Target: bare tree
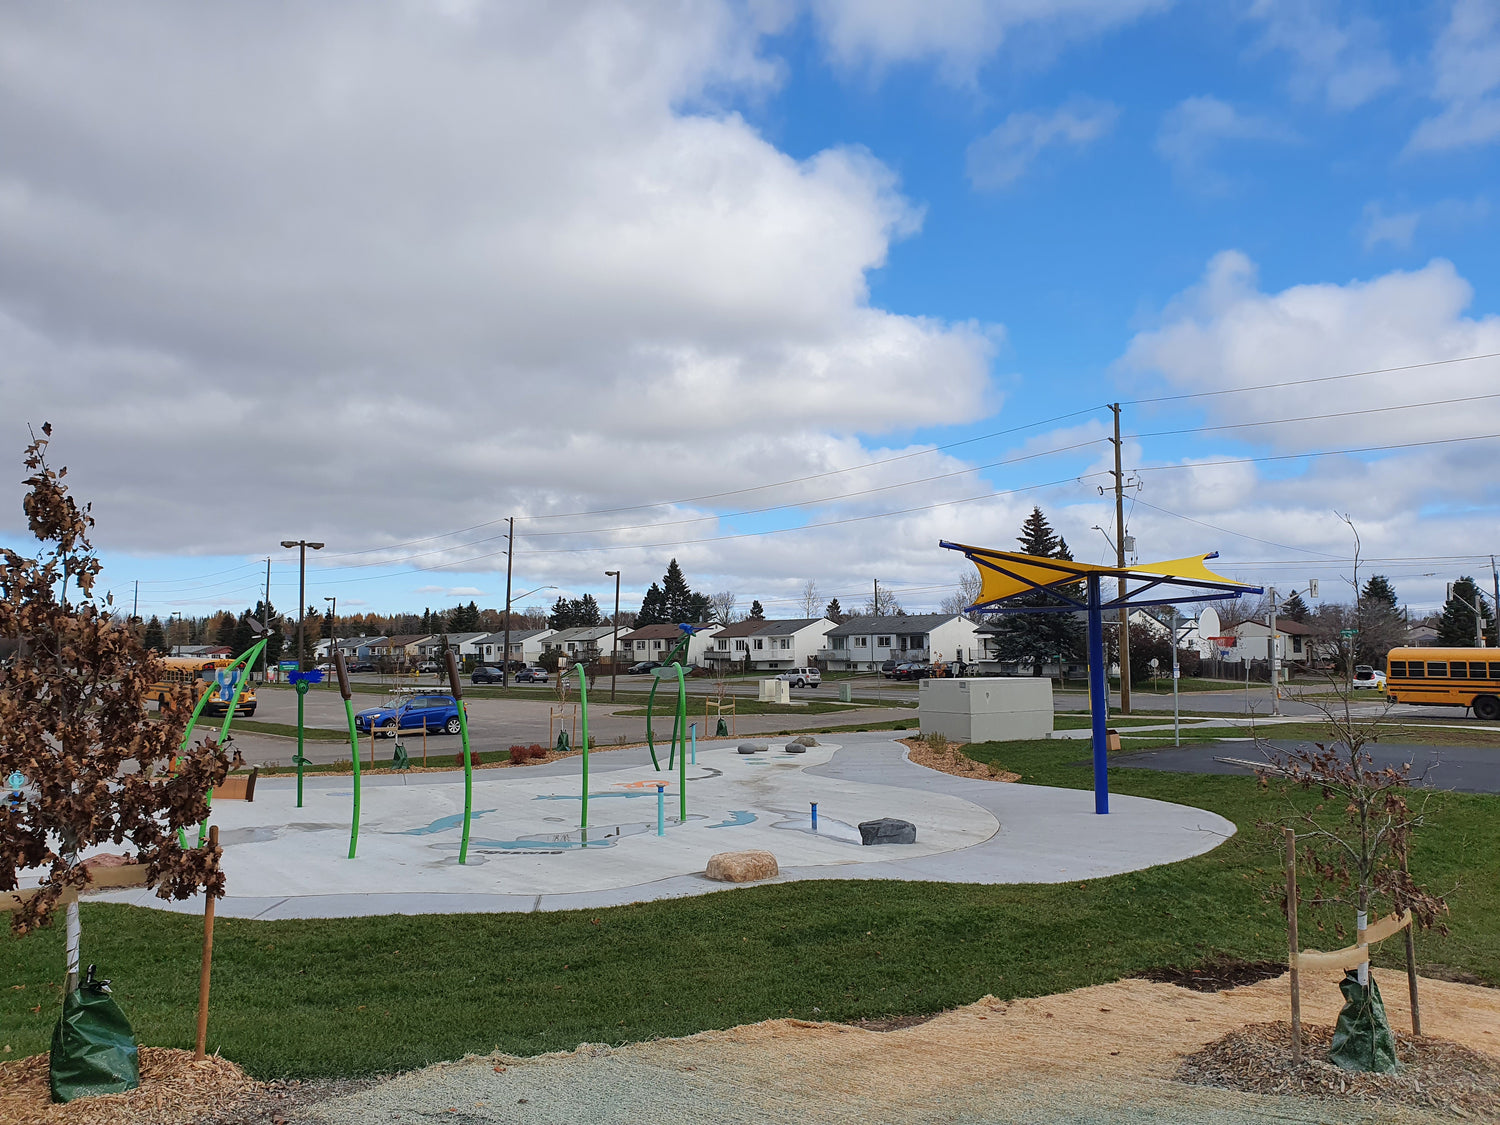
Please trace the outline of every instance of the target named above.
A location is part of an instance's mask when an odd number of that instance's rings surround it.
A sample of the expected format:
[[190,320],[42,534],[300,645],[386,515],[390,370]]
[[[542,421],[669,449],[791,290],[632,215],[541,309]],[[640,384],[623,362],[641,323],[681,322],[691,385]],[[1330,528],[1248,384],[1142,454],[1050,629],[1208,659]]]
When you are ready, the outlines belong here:
[[976,602],[980,595],[982,581],[976,570],[966,570],[960,574],[954,592],[945,597],[940,604],[941,612],[949,614],[964,614],[968,607]]
[[733,591],[725,590],[710,595],[709,602],[714,620],[727,624],[733,623],[736,619],[735,610],[737,596]]
[[904,613],[894,593],[886,588],[876,587],[872,592],[872,598],[866,601],[863,610],[864,616],[892,616]]
[[808,578],[801,592],[801,599],[802,617],[807,618],[815,618],[822,615],[823,605],[822,599],[815,580]]

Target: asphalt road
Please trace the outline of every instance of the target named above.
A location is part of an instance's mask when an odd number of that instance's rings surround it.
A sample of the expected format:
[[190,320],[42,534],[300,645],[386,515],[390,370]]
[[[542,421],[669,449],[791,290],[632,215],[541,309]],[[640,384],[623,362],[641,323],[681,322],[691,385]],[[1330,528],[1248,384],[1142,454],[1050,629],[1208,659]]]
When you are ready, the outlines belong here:
[[[1470,793],[1500,793],[1500,749],[1492,748],[1375,743],[1366,747],[1377,768],[1398,767],[1410,762],[1413,781],[1418,786]],[[1141,751],[1115,756],[1111,764],[1117,767],[1209,774],[1253,774],[1253,769],[1218,760],[1226,758],[1257,762],[1266,760],[1268,744],[1272,753],[1310,747],[1309,741],[1275,740],[1266,745],[1247,740],[1224,742],[1208,746]]]

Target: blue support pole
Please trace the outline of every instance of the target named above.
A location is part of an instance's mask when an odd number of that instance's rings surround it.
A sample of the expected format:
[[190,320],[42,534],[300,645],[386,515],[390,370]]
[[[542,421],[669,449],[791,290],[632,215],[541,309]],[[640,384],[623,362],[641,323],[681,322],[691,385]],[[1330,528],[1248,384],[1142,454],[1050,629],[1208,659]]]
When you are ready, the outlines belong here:
[[1103,629],[1099,575],[1093,573],[1087,577],[1087,618],[1091,724],[1096,814],[1108,814],[1109,796],[1107,774],[1107,717],[1109,692],[1103,640]]
[[664,783],[656,783],[657,801],[657,834],[659,837],[664,836],[664,791],[665,787]]

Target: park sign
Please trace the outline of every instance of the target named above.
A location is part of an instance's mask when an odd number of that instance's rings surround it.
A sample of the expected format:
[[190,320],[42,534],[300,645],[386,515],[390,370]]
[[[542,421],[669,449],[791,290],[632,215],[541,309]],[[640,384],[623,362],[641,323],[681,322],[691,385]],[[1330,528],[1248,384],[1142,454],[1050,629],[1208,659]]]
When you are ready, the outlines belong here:
[[1340,631],[1341,638],[1348,639],[1355,637],[1358,633],[1358,629],[1352,628],[1346,628]]
[[278,670],[284,673],[291,673],[299,670],[299,663],[294,660],[283,660],[278,663]]

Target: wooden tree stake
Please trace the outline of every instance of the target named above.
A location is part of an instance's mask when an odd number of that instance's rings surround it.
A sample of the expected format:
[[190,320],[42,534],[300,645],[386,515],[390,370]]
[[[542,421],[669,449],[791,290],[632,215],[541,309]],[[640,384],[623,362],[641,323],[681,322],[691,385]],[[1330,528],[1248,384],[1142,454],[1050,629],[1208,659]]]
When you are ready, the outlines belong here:
[[[1414,943],[1415,920],[1406,927],[1404,935],[1410,1002],[1412,1035],[1422,1036]],[[1403,875],[1408,874],[1406,853],[1403,849],[1400,862]]]
[[[195,1059],[200,1060],[205,1058],[206,1039],[211,972],[214,920],[216,898],[205,890],[204,938],[201,969]],[[217,849],[219,835],[218,824],[209,827],[209,849]]]
[[1287,904],[1292,1038],[1292,1055],[1293,1065],[1300,1065],[1302,1060],[1300,1002],[1298,915],[1298,892],[1296,876],[1296,836],[1293,829],[1287,827],[1284,831],[1286,850]]

